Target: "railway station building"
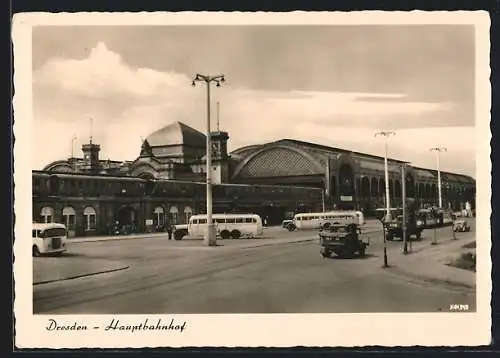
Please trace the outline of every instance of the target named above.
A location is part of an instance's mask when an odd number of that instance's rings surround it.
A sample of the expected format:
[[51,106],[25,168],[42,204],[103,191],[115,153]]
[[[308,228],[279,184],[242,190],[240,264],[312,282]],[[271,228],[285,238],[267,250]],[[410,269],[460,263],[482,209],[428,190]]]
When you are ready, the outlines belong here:
[[[33,220],[61,222],[67,225],[73,236],[109,234],[113,225],[133,225],[139,233],[161,227],[168,223],[185,223],[192,214],[205,212],[206,138],[204,134],[180,122],[175,122],[152,133],[144,140],[136,158],[127,162],[103,160],[99,157],[100,145],[90,141],[82,146],[82,157],[62,159],[51,163],[41,170],[33,170]],[[212,146],[213,212],[252,212],[261,215],[270,225],[277,224],[294,213],[335,209],[362,209],[367,217],[373,214],[375,208],[385,206],[384,157],[290,139],[248,146],[228,152],[229,133],[222,131],[211,132]],[[475,181],[472,177],[441,171],[443,206],[456,210],[475,206]],[[415,199],[423,207],[438,204],[437,173],[434,169],[406,166],[406,195]],[[401,205],[402,190],[401,175],[402,161],[389,158],[389,182],[391,206],[396,207]]]

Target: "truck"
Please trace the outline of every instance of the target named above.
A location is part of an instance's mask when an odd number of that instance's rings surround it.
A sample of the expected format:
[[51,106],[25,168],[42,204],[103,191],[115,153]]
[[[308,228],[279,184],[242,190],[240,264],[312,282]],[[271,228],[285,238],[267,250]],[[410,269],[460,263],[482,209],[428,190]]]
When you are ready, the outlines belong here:
[[335,221],[321,227],[319,234],[320,251],[322,258],[330,257],[334,253],[340,257],[351,257],[357,253],[361,257],[365,256],[366,247],[369,246],[369,240],[363,236],[362,231],[359,224],[357,215],[354,213],[346,214],[345,217],[338,217]]
[[[391,218],[388,222],[386,218],[387,208],[376,209],[377,218],[383,222],[385,232],[386,236],[386,240],[391,241],[395,238],[403,239],[403,209],[399,208],[393,208],[389,209],[391,213]],[[411,240],[413,235],[419,241],[424,228],[425,228],[423,219],[419,214],[416,202],[414,199],[408,198],[405,203],[406,203],[405,207],[406,231],[407,239]]]

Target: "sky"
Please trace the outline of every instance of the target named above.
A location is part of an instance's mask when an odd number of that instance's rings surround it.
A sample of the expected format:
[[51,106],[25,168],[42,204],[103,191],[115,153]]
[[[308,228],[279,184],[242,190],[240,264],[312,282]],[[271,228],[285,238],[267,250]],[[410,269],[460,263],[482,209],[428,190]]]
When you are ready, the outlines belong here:
[[440,157],[440,169],[475,177],[474,106],[475,56],[474,29],[471,25],[299,26],[46,26],[33,28],[33,115],[35,134],[50,138],[57,131],[57,144],[33,148],[33,169],[41,169],[54,160],[65,159],[73,152],[81,156],[81,145],[88,142],[91,134],[94,142],[101,145],[101,159],[133,160],[139,155],[141,142],[150,133],[175,121],[180,121],[201,131],[206,132],[206,90],[202,84],[192,87],[191,82],[196,73],[213,75],[224,74],[227,80],[220,88],[212,87],[212,130],[217,127],[216,101],[220,103],[219,128],[229,132],[229,149],[287,138],[300,140],[383,156],[385,143],[373,134],[383,129],[395,132],[388,145],[389,156],[421,167],[436,168],[436,155],[429,148],[441,146],[448,148]]

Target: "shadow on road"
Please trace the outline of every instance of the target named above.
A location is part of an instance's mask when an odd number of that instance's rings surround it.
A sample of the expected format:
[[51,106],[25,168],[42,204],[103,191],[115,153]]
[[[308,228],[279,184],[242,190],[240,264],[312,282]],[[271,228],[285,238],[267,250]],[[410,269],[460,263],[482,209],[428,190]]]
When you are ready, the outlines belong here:
[[366,253],[365,256],[361,256],[357,255],[353,256],[340,256],[333,254],[332,256],[328,257],[324,258],[326,259],[337,260],[364,260],[374,258],[376,258],[380,256],[372,253]]
[[67,252],[60,256],[63,257],[77,257],[88,256],[90,255],[79,253],[71,252]]

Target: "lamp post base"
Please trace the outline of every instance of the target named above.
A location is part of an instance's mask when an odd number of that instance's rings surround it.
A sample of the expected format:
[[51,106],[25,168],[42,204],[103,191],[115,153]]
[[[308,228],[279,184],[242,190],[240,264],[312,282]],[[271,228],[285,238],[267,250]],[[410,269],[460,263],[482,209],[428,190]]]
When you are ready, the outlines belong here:
[[204,238],[204,244],[207,246],[217,246],[216,239],[216,226],[213,224],[209,224],[208,223],[207,228]]

